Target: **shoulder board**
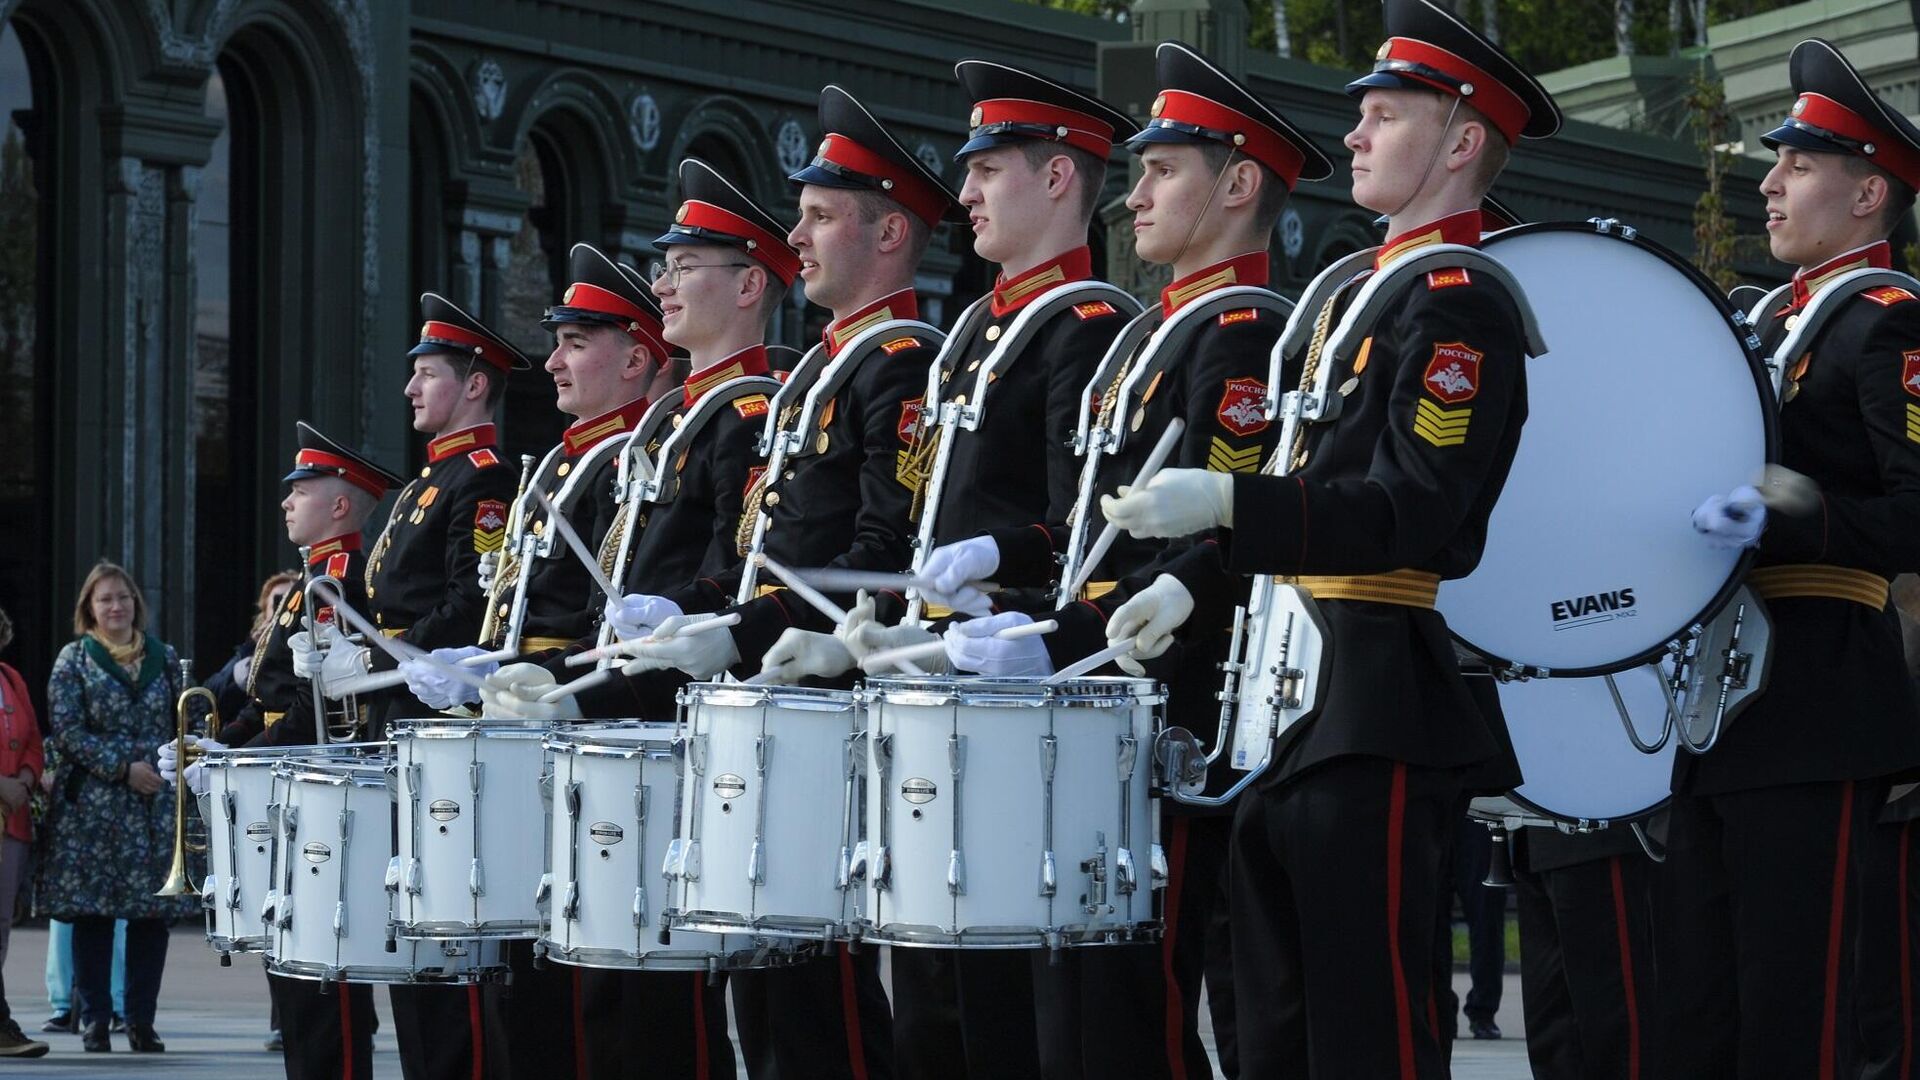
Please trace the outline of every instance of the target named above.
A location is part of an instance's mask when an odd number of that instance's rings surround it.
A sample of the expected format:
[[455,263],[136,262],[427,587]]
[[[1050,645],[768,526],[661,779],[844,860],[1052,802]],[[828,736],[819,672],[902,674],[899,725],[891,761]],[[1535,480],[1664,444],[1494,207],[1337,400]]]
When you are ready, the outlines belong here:
[[467,456],[472,465],[476,468],[482,469],[492,467],[500,464],[500,460],[495,452],[490,447],[470,452]]
[[736,412],[744,419],[748,419],[765,416],[768,411],[768,397],[764,394],[750,394],[734,399],[731,403]]
[[1244,322],[1256,321],[1259,317],[1259,310],[1255,308],[1247,308],[1225,312],[1218,316],[1217,324],[1222,327]]
[[1470,284],[1471,280],[1468,271],[1463,267],[1431,271],[1426,276],[1429,291],[1435,291],[1446,288]]
[[340,552],[329,557],[326,566],[326,575],[344,581],[349,570],[351,555],[347,552]]
[[1859,295],[1883,307],[1889,307],[1901,302],[1916,300],[1915,294],[1907,289],[1896,286],[1885,286],[1864,291]]
[[1105,301],[1094,301],[1075,305],[1072,309],[1079,319],[1084,321],[1099,317],[1117,314],[1118,310],[1111,304]]
[[909,336],[900,338],[884,343],[880,347],[885,354],[892,355],[904,350],[922,347],[922,342],[917,338]]

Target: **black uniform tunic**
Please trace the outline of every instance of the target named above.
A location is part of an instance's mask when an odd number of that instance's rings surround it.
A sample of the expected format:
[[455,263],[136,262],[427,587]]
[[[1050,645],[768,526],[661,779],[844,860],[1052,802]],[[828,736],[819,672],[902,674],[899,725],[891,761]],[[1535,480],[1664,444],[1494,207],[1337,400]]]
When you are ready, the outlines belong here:
[[[428,464],[400,491],[388,521],[369,554],[365,578],[370,617],[377,626],[423,649],[470,645],[476,640],[486,600],[477,580],[480,556],[502,548],[508,509],[515,493],[516,475],[498,455],[494,425],[486,424],[441,436],[428,442]],[[384,652],[373,657],[376,668],[393,666]]]

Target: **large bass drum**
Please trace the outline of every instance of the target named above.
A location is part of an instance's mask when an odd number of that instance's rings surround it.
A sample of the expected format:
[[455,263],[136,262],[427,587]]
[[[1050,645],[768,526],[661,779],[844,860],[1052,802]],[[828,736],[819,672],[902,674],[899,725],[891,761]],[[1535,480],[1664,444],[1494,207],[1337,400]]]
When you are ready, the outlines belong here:
[[1641,753],[1623,730],[1622,708],[1645,744],[1658,743],[1667,718],[1666,681],[1658,667],[1644,665],[1612,676],[1618,704],[1604,677],[1505,682],[1498,687],[1499,702],[1525,782],[1502,798],[1473,800],[1475,816],[1593,826],[1642,818],[1664,806],[1669,798],[1673,759],[1679,740],[1668,739],[1658,753]]
[[1501,231],[1483,246],[1521,282],[1550,351],[1527,364],[1528,415],[1511,471],[1491,516],[1483,558],[1471,575],[1441,584],[1437,606],[1463,644],[1496,665],[1544,669],[1557,676],[1594,676],[1646,664],[1694,624],[1712,618],[1736,589],[1747,556],[1708,545],[1691,527],[1690,513],[1705,497],[1753,482],[1777,449],[1776,417],[1757,341],[1712,284],[1677,255],[1619,225],[1539,223]]

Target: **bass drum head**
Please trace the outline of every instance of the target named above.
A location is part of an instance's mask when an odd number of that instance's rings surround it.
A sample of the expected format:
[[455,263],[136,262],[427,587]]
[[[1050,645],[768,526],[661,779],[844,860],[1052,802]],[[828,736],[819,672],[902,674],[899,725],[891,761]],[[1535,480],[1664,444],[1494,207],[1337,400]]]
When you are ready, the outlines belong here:
[[[1643,754],[1630,743],[1604,678],[1550,678],[1500,684],[1499,699],[1524,782],[1509,794],[1516,805],[1561,821],[1618,821],[1639,817],[1658,809],[1670,796],[1675,739],[1655,754]],[[1612,675],[1642,742],[1658,743],[1667,714],[1663,679],[1656,668],[1645,665]]]
[[1763,366],[1724,300],[1696,271],[1655,244],[1569,223],[1520,226],[1488,238],[1484,248],[1512,272],[1533,308],[1549,352],[1527,362],[1528,414],[1511,471],[1489,521],[1483,557],[1471,575],[1441,584],[1436,605],[1461,643],[1493,663],[1545,669],[1557,675],[1596,675],[1645,663],[1693,624],[1713,615],[1730,596],[1746,556],[1709,545],[1691,526],[1690,513],[1705,497],[1751,483],[1776,450],[1775,418]]

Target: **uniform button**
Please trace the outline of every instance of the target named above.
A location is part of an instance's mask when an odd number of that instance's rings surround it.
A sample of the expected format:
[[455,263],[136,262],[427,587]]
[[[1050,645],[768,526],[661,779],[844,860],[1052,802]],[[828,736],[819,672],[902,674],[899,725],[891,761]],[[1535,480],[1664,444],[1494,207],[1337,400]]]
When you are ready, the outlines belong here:
[[970,362],[966,370],[970,372],[978,370],[980,368],[982,361],[977,359],[971,362]]
[[795,474],[793,470],[785,470],[782,475],[782,479],[786,481],[793,481]]
[[1796,327],[1801,317],[1797,314],[1788,316],[1784,321],[1785,328],[1790,331]]
[[498,615],[501,618],[508,617],[510,605],[504,602],[499,606]]
[[424,479],[430,477],[430,469],[426,467],[423,467],[420,473],[420,477]]
[[765,504],[769,506],[777,506],[780,501],[780,494],[776,491],[771,491],[766,493],[764,500]]
[[539,536],[543,534],[545,522],[543,520],[539,521],[535,521],[532,526],[532,530],[535,535]]
[[558,467],[555,474],[560,477],[566,476],[571,470],[572,462],[562,462]]
[[998,340],[1002,332],[1001,327],[996,325],[988,327],[985,333],[985,340],[990,343]]

